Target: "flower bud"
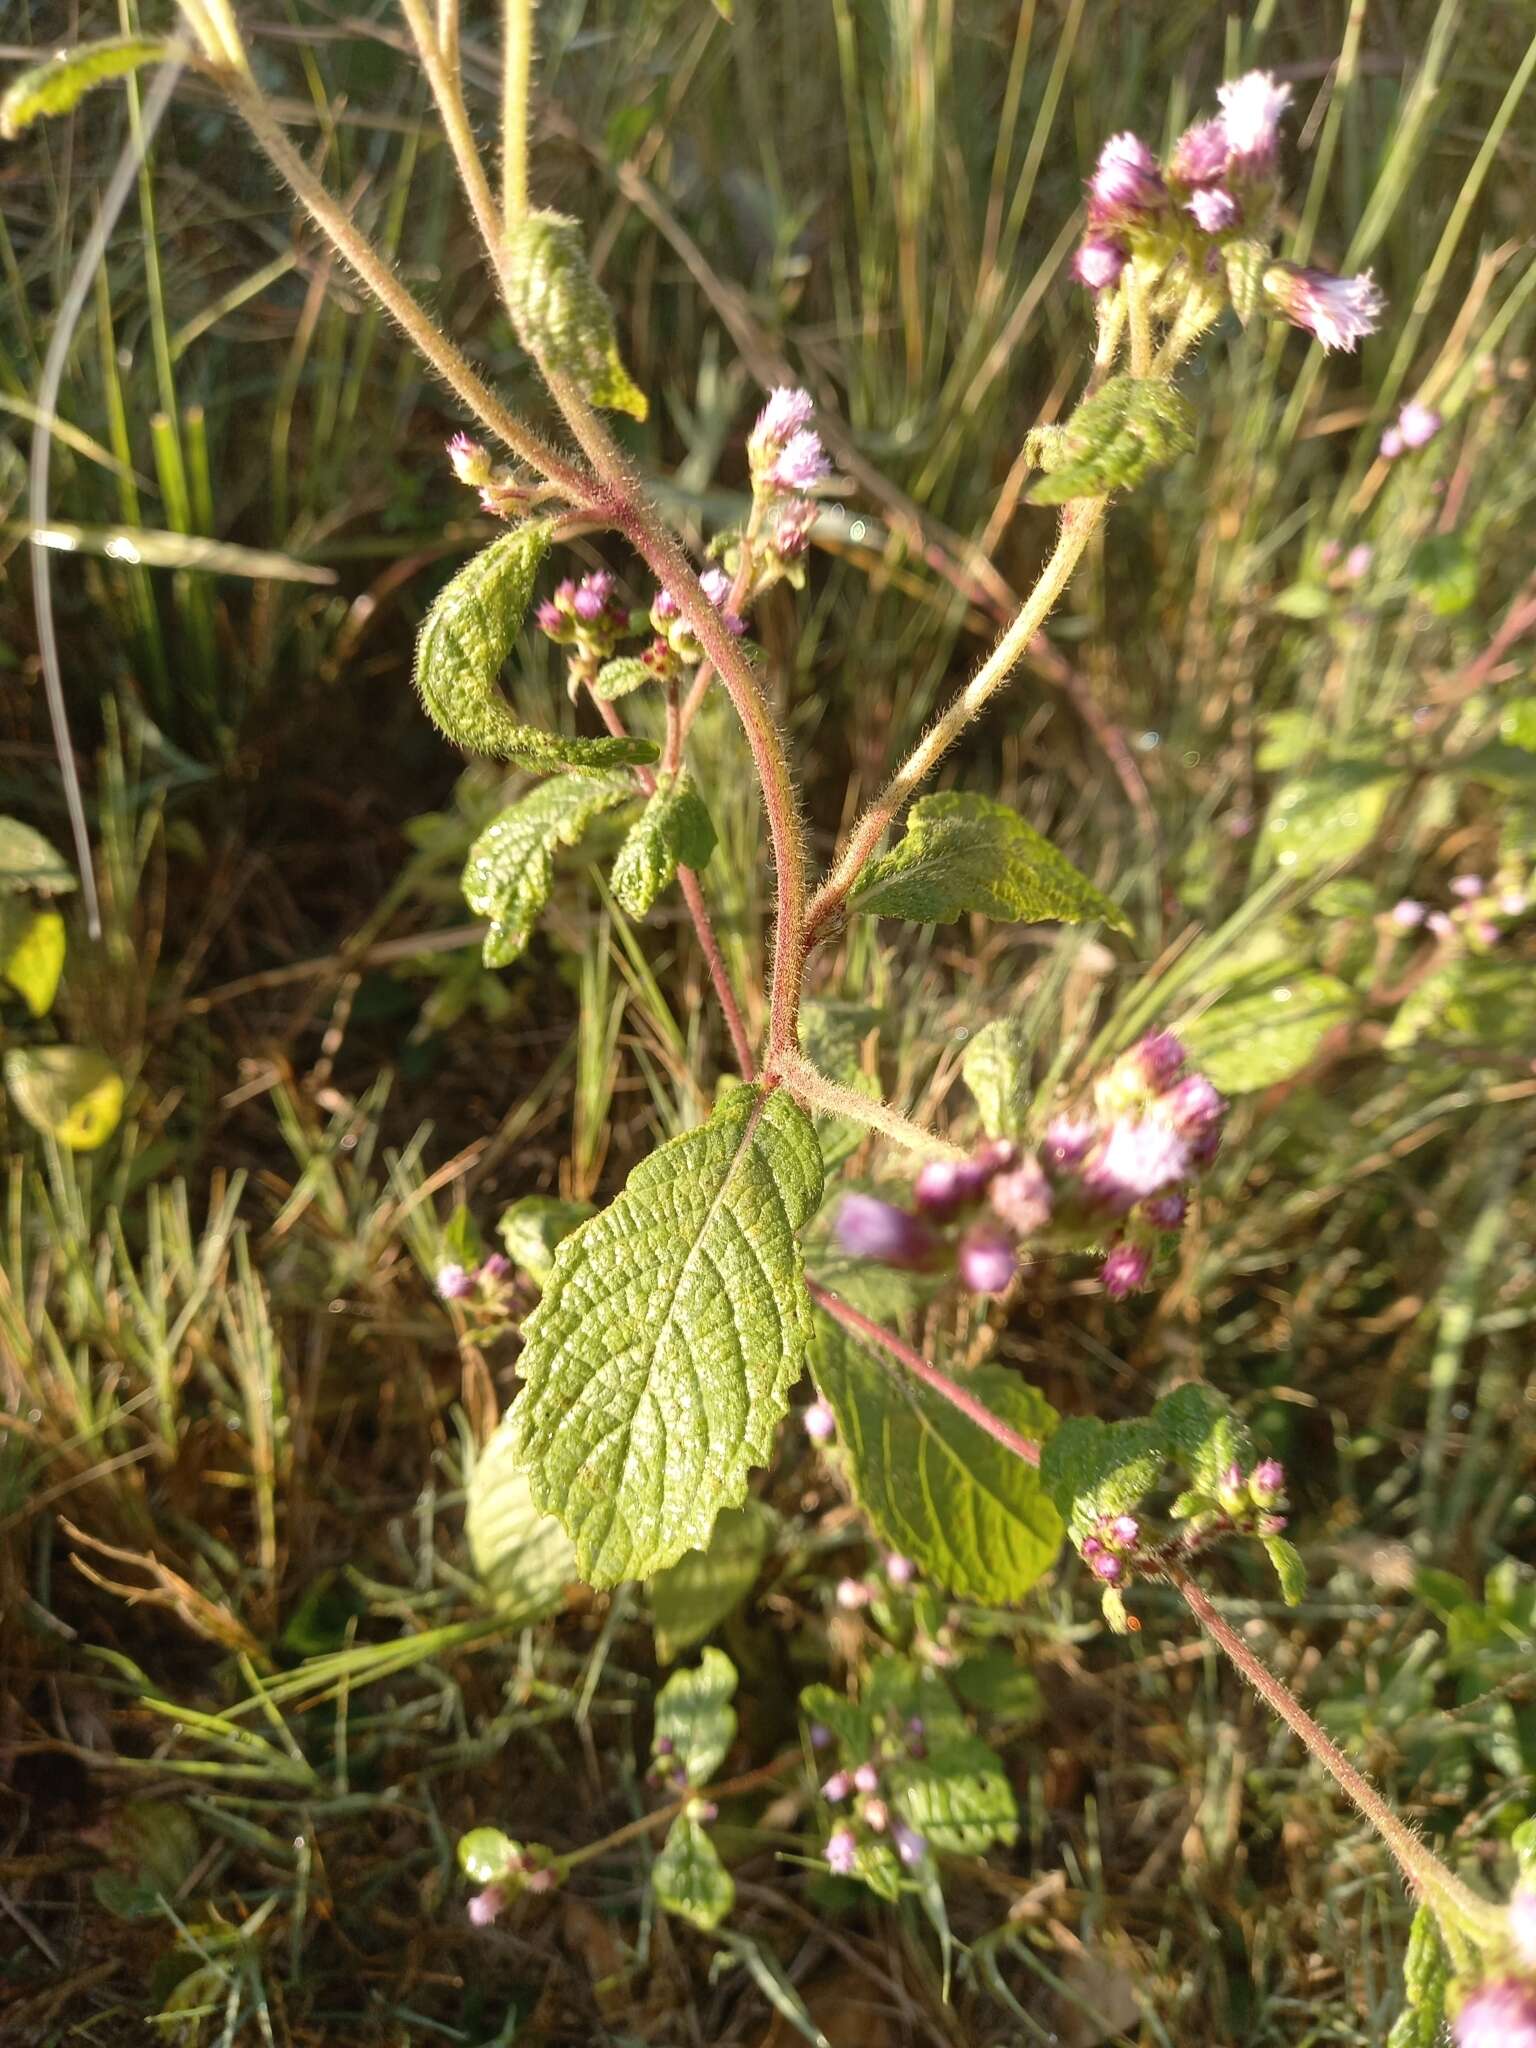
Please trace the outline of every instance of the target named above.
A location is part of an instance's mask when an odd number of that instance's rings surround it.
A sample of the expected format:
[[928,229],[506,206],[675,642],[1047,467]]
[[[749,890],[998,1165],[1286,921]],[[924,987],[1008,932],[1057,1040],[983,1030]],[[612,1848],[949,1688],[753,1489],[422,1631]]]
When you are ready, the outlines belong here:
[[1311,333],[1326,351],[1353,351],[1361,339],[1375,331],[1386,303],[1369,270],[1345,279],[1317,269],[1305,269],[1290,263],[1275,263],[1265,272],[1262,285],[1274,308],[1291,323]]
[[863,1581],[850,1577],[845,1577],[837,1585],[835,1595],[837,1605],[842,1609],[849,1612],[861,1611],[869,1606],[873,1597],[871,1590]]
[[1058,1171],[1069,1170],[1082,1162],[1098,1136],[1098,1124],[1090,1118],[1075,1118],[1064,1115],[1052,1119],[1046,1127],[1042,1149],[1046,1166]]
[[858,1852],[858,1840],[852,1829],[839,1826],[828,1839],[825,1851],[826,1860],[831,1870],[837,1875],[852,1876],[856,1871]]
[[1159,1118],[1138,1119],[1117,1118],[1087,1161],[1082,1183],[1091,1200],[1113,1215],[1124,1215],[1138,1201],[1164,1189],[1188,1176],[1191,1161],[1189,1144],[1174,1125]]
[[1382,459],[1388,462],[1396,461],[1403,453],[1405,448],[1404,438],[1398,426],[1391,426],[1383,432],[1379,445],[1379,453]]
[[1149,1199],[1142,1203],[1138,1213],[1156,1228],[1163,1230],[1176,1230],[1181,1227],[1188,1213],[1188,1199],[1181,1192],[1168,1192]]
[[832,1730],[824,1724],[812,1723],[809,1730],[809,1740],[814,1751],[821,1752],[831,1747],[835,1739]]
[[436,1292],[443,1301],[461,1300],[473,1293],[475,1284],[473,1276],[460,1264],[448,1263],[438,1269],[435,1279]]
[[1194,193],[1186,208],[1203,232],[1214,235],[1232,228],[1238,221],[1240,213],[1237,201],[1225,188],[1215,186],[1198,190]]
[[811,491],[830,475],[831,466],[818,434],[811,428],[802,428],[793,434],[776,455],[764,473],[764,480],[778,489],[802,493]]
[[1133,1050],[1134,1057],[1146,1079],[1147,1086],[1154,1092],[1162,1092],[1178,1078],[1186,1059],[1185,1047],[1174,1033],[1163,1031],[1147,1035]]
[[1286,1477],[1283,1466],[1275,1459],[1265,1459],[1255,1467],[1249,1478],[1248,1491],[1253,1503],[1261,1509],[1272,1509],[1285,1497]]
[[482,1285],[496,1286],[507,1280],[513,1272],[513,1262],[502,1252],[491,1252],[479,1268],[479,1280]]
[[904,1867],[912,1868],[920,1864],[927,1852],[927,1843],[924,1837],[898,1818],[892,1826],[892,1839],[899,1859]]
[[1393,908],[1390,914],[1391,920],[1396,927],[1404,931],[1414,929],[1423,923],[1426,913],[1426,905],[1413,899],[1402,899]]
[[1124,1577],[1126,1568],[1123,1559],[1112,1553],[1102,1551],[1090,1561],[1090,1570],[1105,1583],[1112,1586],[1118,1584]]
[[1186,130],[1175,146],[1169,164],[1170,175],[1176,183],[1188,187],[1203,186],[1223,177],[1227,170],[1229,150],[1224,122],[1218,117],[1198,122]]
[[851,1256],[871,1258],[893,1266],[913,1268],[926,1264],[933,1250],[933,1237],[924,1221],[876,1197],[854,1192],[842,1197],[833,1231],[840,1249]]
[[1118,225],[1149,217],[1160,209],[1167,195],[1163,179],[1151,150],[1134,133],[1126,132],[1111,137],[1103,146],[1094,172],[1088,183],[1088,215],[1093,226]]
[[1438,412],[1415,401],[1411,401],[1403,406],[1397,421],[1397,430],[1404,448],[1416,450],[1429,444],[1439,433],[1443,424],[1441,416]]
[[879,1790],[879,1772],[873,1764],[867,1762],[858,1766],[853,1773],[853,1785],[861,1794],[872,1795]]
[[1456,877],[1449,883],[1450,893],[1465,901],[1473,900],[1482,896],[1486,890],[1483,878],[1475,874],[1464,874]]
[[1101,1275],[1102,1285],[1112,1299],[1122,1299],[1139,1289],[1145,1282],[1150,1269],[1150,1255],[1144,1246],[1130,1243],[1122,1243],[1112,1248],[1105,1260]]
[[822,1788],[823,1795],[831,1803],[840,1803],[848,1798],[852,1787],[852,1779],[850,1773],[845,1770],[839,1770],[831,1775],[825,1782]]
[[477,1927],[483,1927],[491,1924],[505,1907],[507,1903],[507,1895],[502,1886],[493,1884],[474,1895],[467,1901],[467,1914],[471,1924]]
[[1005,1225],[1019,1238],[1027,1238],[1044,1229],[1051,1219],[1054,1201],[1052,1188],[1038,1159],[1029,1154],[1013,1171],[994,1178],[990,1191],[991,1207]]
[[1118,283],[1129,256],[1129,248],[1117,237],[1091,233],[1082,240],[1073,258],[1072,271],[1079,282],[1095,292],[1114,287]]
[[1347,581],[1353,584],[1361,582],[1369,573],[1374,563],[1374,548],[1368,543],[1359,543],[1347,552],[1343,566],[1343,574]]
[[808,1437],[815,1443],[822,1444],[831,1440],[835,1433],[836,1423],[835,1415],[829,1404],[819,1399],[807,1406],[802,1418],[803,1426]]
[[1114,1517],[1109,1524],[1109,1530],[1115,1541],[1123,1546],[1132,1547],[1138,1543],[1140,1534],[1139,1522],[1132,1516],[1127,1514]]
[[1224,1510],[1231,1515],[1240,1514],[1249,1504],[1249,1497],[1242,1469],[1234,1460],[1222,1472],[1217,1484],[1217,1499]]
[[888,1553],[884,1560],[884,1571],[891,1584],[899,1588],[905,1588],[913,1582],[917,1574],[917,1568],[912,1560],[898,1553]]
[[1455,2017],[1452,2030],[1456,2048],[1536,2048],[1536,1987],[1513,1978],[1486,1983],[1469,1996]]
[[1001,1232],[978,1226],[969,1233],[959,1246],[958,1269],[963,1284],[973,1293],[990,1296],[1003,1294],[1012,1281],[1017,1270],[1017,1257],[1012,1241]]
[[888,1806],[881,1798],[870,1798],[865,1800],[860,1810],[860,1816],[868,1827],[875,1833],[885,1833],[890,1817]]
[[461,432],[453,436],[447,444],[447,451],[450,462],[458,481],[472,488],[481,489],[490,484],[492,475],[492,464],[488,451],[467,434]]
[[1188,1076],[1164,1097],[1162,1105],[1180,1135],[1192,1141],[1203,1138],[1220,1128],[1227,1111],[1227,1102],[1205,1074],[1197,1073]]

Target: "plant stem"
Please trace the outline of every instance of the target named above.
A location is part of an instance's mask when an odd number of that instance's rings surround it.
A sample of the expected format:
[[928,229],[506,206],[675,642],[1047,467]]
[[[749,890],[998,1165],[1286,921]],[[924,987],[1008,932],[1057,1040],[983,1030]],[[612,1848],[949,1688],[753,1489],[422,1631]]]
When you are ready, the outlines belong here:
[[437,0],[436,41],[444,63],[451,77],[457,82],[461,80],[460,35],[460,0]]
[[1303,1708],[1283,1682],[1254,1653],[1216,1609],[1200,1587],[1174,1568],[1166,1574],[1200,1625],[1265,1702],[1288,1725],[1385,1842],[1397,1860],[1412,1891],[1423,1896],[1435,1912],[1473,1930],[1495,1931],[1500,1922],[1499,1910],[1473,1893],[1427,1848]]
[[450,72],[442,57],[425,0],[401,0],[401,7],[410,28],[439,111],[463,187],[489,260],[499,275],[505,247],[504,227],[474,136],[457,78]]
[[1104,516],[1106,498],[1076,500],[1064,508],[1057,542],[1034,587],[973,680],[948,707],[857,822],[824,883],[811,901],[806,921],[806,944],[811,945],[838,911],[901,806],[913,795],[951,744],[1009,678],[1032,639],[1060,597]]
[[607,514],[678,602],[682,614],[726,688],[747,737],[761,788],[774,857],[777,900],[769,1007],[769,1061],[797,1047],[799,1003],[805,955],[806,878],[804,845],[797,798],[783,743],[755,673],[718,611],[705,595],[692,564],[657,510],[648,503],[639,475],[577,386],[563,373],[541,360],[539,366],[555,401],[605,489]]
[[904,1149],[937,1158],[961,1160],[968,1156],[964,1149],[938,1137],[885,1102],[838,1083],[824,1075],[798,1052],[783,1050],[772,1060],[772,1070],[782,1079],[792,1095],[822,1111],[855,1120],[880,1133]]
[[578,1866],[642,1838],[674,1820],[695,1801],[714,1801],[747,1793],[805,1761],[801,1751],[784,1752],[770,1763],[737,1777],[711,1786],[694,1788],[648,1815],[643,1815],[595,1842],[556,1858],[556,1866],[563,1876]]
[[808,1278],[805,1285],[813,1301],[834,1319],[868,1343],[879,1347],[999,1444],[1034,1467],[1040,1463],[1040,1444],[1019,1434],[955,1381],[890,1331],[814,1280]]
[[533,40],[532,23],[534,0],[505,0],[504,21],[502,130],[503,134],[503,216],[507,223],[520,218],[528,209],[527,114]]

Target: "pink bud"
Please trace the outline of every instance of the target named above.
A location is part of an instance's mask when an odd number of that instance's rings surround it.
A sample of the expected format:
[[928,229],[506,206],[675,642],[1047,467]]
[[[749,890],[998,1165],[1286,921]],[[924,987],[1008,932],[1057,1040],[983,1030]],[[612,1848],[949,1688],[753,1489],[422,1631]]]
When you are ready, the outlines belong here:
[[837,1585],[835,1595],[837,1605],[845,1611],[856,1612],[868,1607],[873,1597],[871,1590],[864,1582],[850,1577],[845,1577]]
[[1054,1201],[1052,1189],[1040,1162],[1030,1154],[1011,1172],[1000,1175],[993,1181],[990,1192],[991,1207],[1005,1225],[1019,1238],[1026,1238],[1045,1228],[1052,1218]]
[[1416,450],[1429,444],[1440,431],[1443,423],[1439,413],[1415,401],[1410,401],[1402,408],[1397,424],[1397,429],[1404,447]]
[[867,1762],[858,1766],[853,1773],[853,1785],[861,1794],[871,1795],[879,1790],[879,1772],[873,1764]]
[[1080,244],[1073,259],[1073,272],[1078,281],[1096,292],[1112,287],[1118,283],[1129,256],[1129,249],[1118,238],[1089,233]]
[[1174,1033],[1161,1031],[1144,1037],[1132,1051],[1145,1077],[1148,1087],[1155,1092],[1161,1092],[1175,1081],[1183,1067],[1186,1057],[1185,1047]]
[[1379,453],[1383,460],[1391,462],[1399,458],[1404,451],[1405,444],[1400,428],[1393,426],[1386,429],[1380,438]]
[[1012,1242],[1002,1233],[979,1226],[968,1234],[961,1244],[958,1257],[958,1269],[963,1284],[973,1293],[989,1296],[1004,1294],[1017,1270],[1017,1257]]
[[825,1782],[822,1788],[824,1797],[831,1803],[840,1803],[848,1798],[852,1785],[852,1778],[846,1770],[839,1770],[831,1775]]
[[888,1553],[884,1560],[884,1568],[886,1576],[893,1585],[902,1588],[911,1584],[917,1575],[917,1567],[911,1559],[898,1553]]
[[1125,1576],[1125,1566],[1123,1560],[1112,1553],[1104,1552],[1092,1560],[1090,1567],[1093,1573],[1105,1583],[1114,1586]]
[[1144,1284],[1150,1269],[1150,1253],[1138,1244],[1123,1243],[1114,1247],[1106,1257],[1101,1277],[1105,1291],[1113,1299],[1122,1299],[1136,1291]]
[[1465,2001],[1455,2018],[1452,2031],[1457,2048],[1536,2048],[1536,1987],[1510,1978],[1484,1984]]
[[445,1301],[463,1300],[474,1291],[474,1278],[461,1264],[451,1263],[438,1268],[435,1281],[438,1296]]
[[843,1196],[833,1229],[839,1248],[851,1256],[871,1258],[892,1266],[915,1267],[926,1264],[933,1250],[933,1237],[926,1224],[906,1211],[876,1197],[854,1192]]
[[491,1885],[471,1897],[467,1903],[467,1913],[472,1926],[481,1927],[490,1925],[505,1907],[508,1899],[504,1890],[500,1885]]
[[814,1443],[826,1443],[834,1436],[836,1428],[835,1414],[828,1403],[819,1399],[807,1407],[802,1418],[804,1430]]
[[1466,874],[1455,877],[1449,884],[1450,892],[1462,900],[1471,900],[1481,897],[1485,892],[1485,883],[1481,876],[1474,874]]
[[841,1827],[834,1831],[827,1841],[825,1853],[828,1865],[835,1874],[852,1877],[856,1869],[858,1854],[858,1840],[851,1828]]
[[1413,930],[1423,923],[1426,913],[1426,906],[1421,902],[1411,899],[1402,899],[1394,907],[1390,914],[1393,923],[1401,930]]

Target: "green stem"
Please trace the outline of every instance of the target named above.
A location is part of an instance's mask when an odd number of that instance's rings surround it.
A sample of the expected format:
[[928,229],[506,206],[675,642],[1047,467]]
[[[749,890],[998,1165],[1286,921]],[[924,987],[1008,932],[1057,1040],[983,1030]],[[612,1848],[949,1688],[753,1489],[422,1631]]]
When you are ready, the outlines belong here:
[[533,41],[533,0],[505,0],[504,23],[502,127],[503,141],[503,217],[510,224],[528,211],[527,115]]
[[969,1156],[965,1150],[942,1139],[881,1100],[842,1085],[822,1074],[797,1051],[783,1049],[772,1062],[771,1071],[782,1080],[792,1096],[815,1109],[862,1123],[907,1150],[929,1157],[959,1161]]

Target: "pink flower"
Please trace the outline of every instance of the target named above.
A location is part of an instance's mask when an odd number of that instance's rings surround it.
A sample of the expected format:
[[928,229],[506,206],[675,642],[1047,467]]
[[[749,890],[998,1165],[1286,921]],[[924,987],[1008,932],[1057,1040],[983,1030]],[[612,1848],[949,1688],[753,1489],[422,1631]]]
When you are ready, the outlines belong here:
[[1219,1128],[1226,1115],[1227,1102],[1205,1074],[1197,1073],[1188,1076],[1164,1098],[1164,1107],[1180,1134],[1189,1140],[1197,1140]]
[[1102,1551],[1091,1560],[1090,1569],[1094,1574],[1107,1584],[1114,1585],[1124,1577],[1125,1567],[1123,1560],[1114,1554]]
[[1483,895],[1485,890],[1484,878],[1475,874],[1465,874],[1455,877],[1449,884],[1450,892],[1462,900],[1473,900]]
[[1437,937],[1444,939],[1454,935],[1456,928],[1451,916],[1443,911],[1434,911],[1426,919],[1426,928]]
[[1426,913],[1426,907],[1423,903],[1413,899],[1402,899],[1393,908],[1390,914],[1391,920],[1400,930],[1413,930],[1423,923]]
[[1509,1906],[1509,1931],[1516,1952],[1526,1967],[1536,1972],[1536,1888],[1520,1887],[1512,1895]]
[[838,1583],[835,1593],[836,1604],[846,1612],[860,1612],[869,1606],[873,1596],[870,1588],[862,1581],[846,1576]]
[[1000,1232],[983,1227],[972,1230],[961,1243],[958,1256],[958,1269],[962,1282],[971,1292],[982,1295],[999,1295],[1005,1292],[1017,1270],[1017,1257],[1011,1240]]
[[793,434],[777,453],[765,472],[766,480],[781,489],[802,492],[811,490],[830,475],[830,463],[817,433],[809,428],[802,428]]
[[461,432],[454,435],[447,444],[448,457],[458,480],[467,486],[481,488],[490,483],[492,471],[491,460],[485,448],[465,433]]
[[808,426],[814,412],[814,403],[809,393],[803,389],[781,386],[772,389],[749,437],[749,448],[767,450],[782,447],[793,435]]
[[680,615],[680,606],[674,594],[664,587],[657,590],[651,606],[651,618],[659,625],[677,619]]
[[1186,208],[1204,233],[1217,234],[1231,228],[1239,218],[1239,206],[1231,193],[1219,186],[1196,190]]
[[1177,1192],[1168,1192],[1149,1199],[1141,1207],[1140,1213],[1156,1228],[1166,1230],[1175,1230],[1181,1227],[1188,1212],[1188,1201],[1184,1194]]
[[738,636],[746,630],[742,619],[727,607],[732,588],[732,578],[720,567],[714,564],[701,572],[700,583],[705,595],[721,616],[729,631]]
[[822,1400],[817,1400],[808,1406],[802,1418],[803,1426],[808,1437],[817,1444],[829,1442],[834,1435],[836,1428],[835,1415],[829,1404]]
[[898,1818],[892,1825],[892,1838],[899,1859],[904,1867],[911,1868],[919,1864],[927,1852],[927,1844],[924,1837]]
[[849,1797],[852,1787],[852,1777],[848,1771],[840,1769],[829,1776],[822,1787],[823,1796],[831,1803],[840,1803]]
[[994,1211],[1019,1238],[1029,1237],[1045,1227],[1050,1221],[1053,1209],[1053,1193],[1049,1182],[1038,1160],[1031,1155],[1025,1158],[1013,1172],[998,1176],[991,1185],[990,1198]]
[[1466,2000],[1453,2022],[1453,2036],[1458,2048],[1536,2048],[1536,1988],[1511,1978],[1485,1984]]
[[1046,1161],[1059,1170],[1074,1167],[1085,1157],[1098,1134],[1098,1128],[1094,1120],[1063,1115],[1052,1119],[1044,1133],[1043,1149]]
[[858,1854],[858,1839],[851,1828],[841,1827],[833,1831],[827,1842],[825,1852],[827,1862],[833,1873],[844,1876],[852,1876],[856,1871]]
[[1254,71],[1218,87],[1222,128],[1231,157],[1249,174],[1267,172],[1273,165],[1277,151],[1280,116],[1292,97],[1291,86],[1278,83],[1270,72]]
[[1212,118],[1195,124],[1185,131],[1175,146],[1170,162],[1170,175],[1181,185],[1195,187],[1210,183],[1223,176],[1227,168],[1229,149],[1225,126],[1222,118]]
[[474,1278],[461,1264],[451,1263],[439,1267],[435,1279],[436,1291],[443,1301],[452,1301],[464,1299],[474,1291]]
[[878,1791],[880,1782],[878,1769],[871,1763],[865,1762],[854,1769],[852,1781],[855,1789],[863,1795],[871,1795]]
[[893,1266],[914,1267],[926,1263],[934,1243],[926,1223],[904,1210],[873,1196],[855,1192],[843,1196],[833,1229],[839,1248],[852,1256],[876,1259]]
[[887,1577],[893,1585],[903,1588],[911,1584],[916,1576],[917,1568],[911,1559],[898,1553],[889,1553],[884,1560],[884,1569]]
[[1151,213],[1161,205],[1166,194],[1163,178],[1150,149],[1134,133],[1124,132],[1110,138],[1102,148],[1095,171],[1088,183],[1090,220],[1096,225],[1119,223]]
[[582,579],[576,586],[571,601],[575,616],[584,623],[593,623],[604,614],[613,592],[614,578],[610,572],[599,571]]
[[1374,548],[1368,543],[1360,543],[1349,550],[1343,563],[1343,574],[1350,583],[1359,583],[1369,573],[1374,561]]
[[1089,1161],[1084,1177],[1085,1188],[1114,1213],[1125,1213],[1136,1201],[1157,1193],[1186,1176],[1190,1169],[1189,1145],[1174,1127],[1159,1119],[1117,1118]]
[[1345,279],[1318,269],[1304,269],[1289,263],[1276,263],[1265,274],[1264,287],[1279,312],[1293,324],[1312,333],[1326,351],[1353,350],[1361,339],[1375,331],[1386,303],[1369,270]]
[[1283,1498],[1286,1488],[1286,1477],[1283,1465],[1275,1459],[1264,1459],[1255,1467],[1249,1478],[1249,1492],[1254,1504],[1262,1509],[1273,1508]]
[[1397,426],[1392,426],[1383,432],[1379,445],[1379,453],[1382,459],[1389,462],[1394,461],[1404,453],[1405,443],[1402,433]]
[[1101,1276],[1105,1291],[1114,1299],[1122,1299],[1136,1291],[1145,1283],[1150,1267],[1150,1255],[1143,1246],[1127,1243],[1114,1246],[1106,1258]]
[[1073,258],[1073,272],[1078,281],[1095,292],[1113,287],[1118,283],[1129,255],[1128,248],[1118,238],[1090,233],[1081,242]]
[[1147,1035],[1134,1049],[1134,1056],[1150,1088],[1158,1092],[1170,1085],[1177,1077],[1186,1059],[1186,1048],[1174,1033],[1163,1031]]
[[491,1885],[471,1897],[467,1903],[467,1913],[472,1926],[481,1927],[489,1925],[496,1919],[507,1903],[506,1894],[500,1885]]
[[1439,413],[1415,401],[1409,401],[1400,411],[1396,429],[1405,448],[1418,449],[1429,444],[1439,433],[1443,423]]

